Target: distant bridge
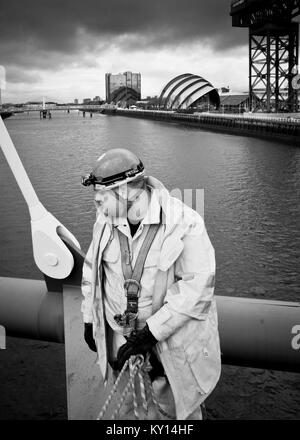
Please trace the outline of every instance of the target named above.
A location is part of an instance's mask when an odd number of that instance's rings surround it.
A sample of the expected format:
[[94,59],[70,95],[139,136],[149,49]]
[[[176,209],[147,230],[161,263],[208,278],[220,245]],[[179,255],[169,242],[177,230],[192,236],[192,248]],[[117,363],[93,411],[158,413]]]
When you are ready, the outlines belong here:
[[40,112],[44,110],[53,111],[68,111],[72,110],[85,111],[89,112],[90,111],[101,111],[104,107],[101,105],[89,105],[85,104],[71,105],[64,105],[46,104],[43,108],[43,105],[28,104],[21,107],[16,107],[12,106],[6,109],[6,111],[13,112],[13,113],[30,112],[36,112],[34,111]]

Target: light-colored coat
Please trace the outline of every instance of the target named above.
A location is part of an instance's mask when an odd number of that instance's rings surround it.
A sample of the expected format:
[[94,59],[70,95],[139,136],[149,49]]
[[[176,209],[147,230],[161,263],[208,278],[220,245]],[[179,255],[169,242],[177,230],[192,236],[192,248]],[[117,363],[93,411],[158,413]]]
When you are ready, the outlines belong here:
[[[153,315],[146,320],[151,331],[158,341],[156,348],[170,383],[175,400],[177,419],[186,419],[212,391],[219,379],[221,370],[220,348],[216,305],[214,295],[215,261],[214,251],[206,231],[202,217],[196,212],[176,198],[172,197],[160,181],[152,177],[148,177],[148,185],[157,192],[163,215],[164,232],[153,298]],[[104,381],[107,381],[108,367],[107,351],[108,329],[105,317],[102,282],[103,269],[101,263],[103,251],[111,238],[111,228],[105,217],[99,214],[93,230],[93,239],[87,254],[83,269],[82,292],[84,296],[82,311],[85,322],[93,322],[93,328],[98,354],[98,362]]]

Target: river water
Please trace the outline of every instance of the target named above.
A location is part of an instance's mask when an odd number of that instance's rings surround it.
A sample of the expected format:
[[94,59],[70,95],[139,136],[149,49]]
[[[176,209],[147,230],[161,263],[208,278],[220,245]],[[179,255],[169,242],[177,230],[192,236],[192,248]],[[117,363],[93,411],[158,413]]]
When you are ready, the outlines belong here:
[[[148,175],[152,175],[163,181],[168,189],[204,189],[204,209],[206,226],[216,252],[217,267],[216,294],[225,295],[296,301],[300,301],[300,280],[299,261],[300,235],[299,231],[300,217],[300,149],[290,144],[274,139],[263,139],[218,133],[155,121],[94,114],[92,118],[84,118],[76,112],[52,112],[52,120],[40,120],[38,113],[20,114],[4,121],[7,127],[40,200],[77,238],[85,252],[91,238],[94,210],[91,191],[80,184],[80,176],[90,171],[93,164],[100,154],[110,148],[128,148],[143,159]],[[0,179],[1,187],[0,210],[1,214],[0,233],[0,276],[32,278],[42,278],[35,266],[32,256],[29,215],[25,203],[2,153],[0,157]],[[271,388],[271,392],[260,395],[261,402],[271,397],[277,402],[277,392],[287,397],[286,412],[280,413],[282,405],[268,415],[272,418],[299,418],[299,408],[294,409],[295,402],[290,396],[298,376],[294,375],[230,367],[226,367],[225,381],[216,392],[227,394],[230,387],[230,376],[235,381],[261,383]],[[217,418],[230,418],[225,403],[222,411],[217,403],[210,414]],[[236,408],[242,419],[246,415]],[[229,391],[233,402],[235,392]],[[260,418],[264,418],[259,409]],[[256,412],[251,416],[256,418]],[[236,413],[231,418],[236,418]]]

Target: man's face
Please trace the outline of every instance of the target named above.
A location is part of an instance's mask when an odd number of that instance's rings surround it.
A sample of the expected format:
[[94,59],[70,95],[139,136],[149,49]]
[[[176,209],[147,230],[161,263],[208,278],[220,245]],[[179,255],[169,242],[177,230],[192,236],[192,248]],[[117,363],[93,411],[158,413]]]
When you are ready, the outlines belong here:
[[119,199],[115,191],[113,190],[102,191],[104,190],[95,190],[95,194],[94,198],[97,209],[101,210],[105,216],[113,217],[117,218],[118,217],[126,217],[127,211],[127,205],[126,200]]

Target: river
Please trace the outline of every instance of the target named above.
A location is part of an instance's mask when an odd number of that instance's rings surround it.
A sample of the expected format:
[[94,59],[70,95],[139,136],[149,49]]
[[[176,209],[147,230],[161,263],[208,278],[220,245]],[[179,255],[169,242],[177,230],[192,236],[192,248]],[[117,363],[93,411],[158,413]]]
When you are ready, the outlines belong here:
[[[142,158],[148,175],[152,175],[164,182],[168,189],[204,189],[204,210],[206,227],[216,252],[217,267],[216,294],[294,301],[300,301],[300,283],[299,260],[300,236],[299,228],[300,218],[300,148],[275,140],[224,134],[154,121],[96,114],[83,118],[81,113],[58,111],[52,113],[52,120],[40,120],[38,113],[20,114],[4,121],[41,201],[77,238],[85,252],[90,241],[94,214],[91,189],[81,186],[80,177],[89,171],[100,154],[110,148],[128,148]],[[211,418],[287,418],[300,418],[299,376],[293,374],[224,366],[224,378],[210,399],[213,403],[209,413]],[[0,235],[0,276],[42,278],[34,264],[32,256],[29,215],[23,198],[2,153],[0,153],[1,212]],[[55,344],[47,344],[48,351],[59,351]],[[33,350],[34,342],[27,342],[29,350]],[[243,403],[235,404],[240,395]],[[19,346],[16,341],[11,341],[14,347]],[[267,410],[265,402],[271,399]],[[232,408],[226,400],[231,398]]]

